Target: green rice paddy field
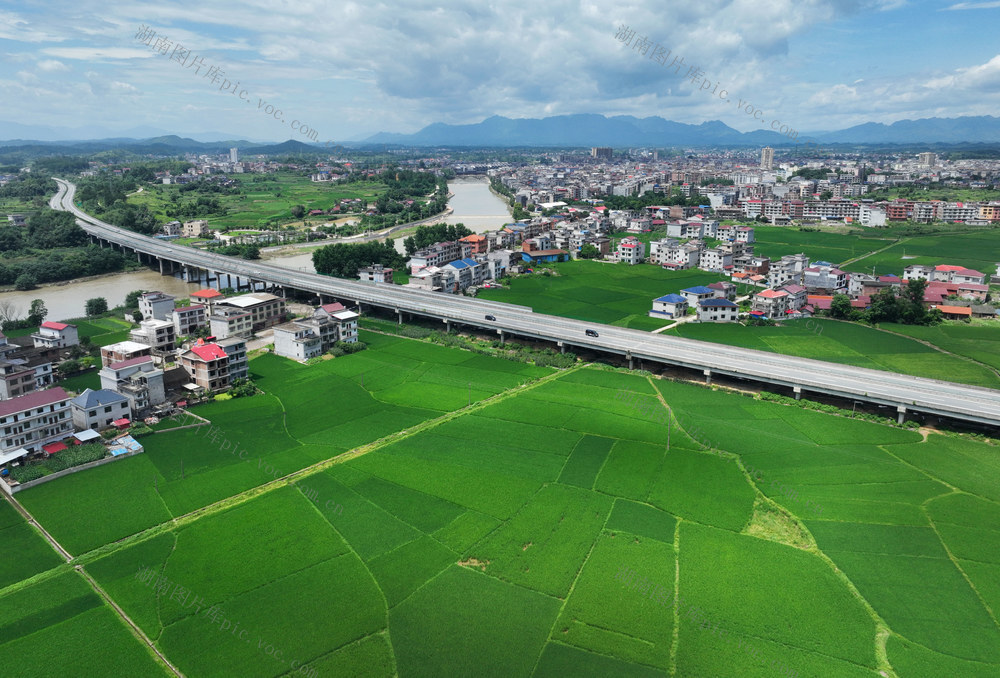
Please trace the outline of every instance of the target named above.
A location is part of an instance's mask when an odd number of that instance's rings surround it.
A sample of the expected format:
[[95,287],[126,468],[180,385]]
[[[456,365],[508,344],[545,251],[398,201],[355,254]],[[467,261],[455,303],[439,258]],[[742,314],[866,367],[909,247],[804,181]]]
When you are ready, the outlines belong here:
[[[266,394],[204,406],[197,410],[250,457],[252,464],[209,446],[210,432],[168,432],[145,438],[146,454],[48,483],[16,497],[74,557],[72,569],[52,554],[16,513],[0,511],[0,531],[22,526],[19,542],[30,556],[0,574],[0,650],[21,676],[78,675],[174,676],[145,640],[185,676],[775,676],[854,677],[995,676],[1000,672],[1000,456],[993,445],[837,417],[694,386],[591,367],[552,372],[410,340],[367,334],[370,350],[307,367],[266,355],[250,364]],[[362,445],[362,450],[275,483],[268,466],[290,473]]]
[[644,330],[653,330],[668,324],[665,320],[647,317],[653,299],[689,287],[708,284],[724,279],[720,275],[694,269],[678,272],[667,271],[657,266],[630,266],[582,260],[543,265],[552,269],[559,275],[522,275],[515,279],[508,289],[482,289],[477,296],[489,300],[529,306],[538,312]]
[[[820,319],[793,321],[770,327],[746,327],[735,324],[685,323],[665,334],[926,377],[1000,389],[1000,359],[994,345],[1000,346],[1000,325],[971,327],[958,323],[929,328],[886,325],[886,331],[857,324]],[[661,328],[671,321],[646,316],[654,298],[695,285],[706,285],[720,279],[719,275],[697,270],[670,272],[654,266],[629,266],[580,260],[550,265],[559,275],[521,275],[506,289],[482,289],[478,295],[485,299],[529,306],[537,312],[645,330]],[[789,231],[790,236],[836,235]]]
[[[337,205],[341,199],[360,198],[367,201],[374,201],[380,193],[385,191],[385,185],[378,182],[359,183],[342,185],[312,182],[309,177],[290,174],[277,174],[264,177],[243,176],[238,179],[246,190],[246,195],[207,194],[211,197],[216,197],[228,212],[223,216],[204,216],[211,228],[251,228],[272,218],[292,220],[291,208],[299,203],[309,209],[328,209]],[[172,199],[176,197],[180,204],[194,201],[202,193],[194,192],[186,193],[180,192],[180,186],[168,185],[150,187],[129,197],[129,202],[138,205],[147,205],[160,221],[169,221],[174,218],[166,216],[166,210],[172,203]]]

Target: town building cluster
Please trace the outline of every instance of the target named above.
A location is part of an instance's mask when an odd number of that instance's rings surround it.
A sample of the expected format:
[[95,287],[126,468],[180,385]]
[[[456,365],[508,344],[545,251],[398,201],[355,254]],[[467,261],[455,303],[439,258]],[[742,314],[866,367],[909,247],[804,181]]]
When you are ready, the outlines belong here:
[[183,407],[191,396],[221,392],[248,378],[247,344],[266,329],[272,333],[275,354],[302,361],[322,354],[339,342],[357,343],[359,314],[338,303],[321,304],[308,316],[289,319],[284,298],[260,291],[228,297],[213,288],[191,293],[189,300],[179,306],[174,296],[157,291],[147,292],[138,297],[138,327],[130,331],[129,339],[100,347],[99,389],[88,388],[75,397],[61,387],[53,387],[53,363],[61,362],[80,341],[76,325],[45,321],[32,336],[10,340],[0,333],[0,468],[32,456],[53,454],[66,448],[66,441],[77,432],[83,442],[105,429],[127,430],[132,422]]

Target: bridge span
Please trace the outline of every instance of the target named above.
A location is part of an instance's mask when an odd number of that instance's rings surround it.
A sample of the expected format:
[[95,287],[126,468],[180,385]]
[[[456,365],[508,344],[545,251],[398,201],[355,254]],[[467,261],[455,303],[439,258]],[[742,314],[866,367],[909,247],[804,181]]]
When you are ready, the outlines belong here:
[[527,307],[424,291],[400,286],[339,279],[313,273],[297,272],[260,262],[251,262],[162,241],[107,224],[81,211],[74,202],[75,185],[58,178],[59,192],[49,201],[52,208],[73,212],[79,225],[95,240],[133,251],[140,262],[159,265],[161,273],[173,273],[181,265],[220,278],[224,275],[269,285],[387,309],[399,315],[413,314],[442,320],[447,328],[461,324],[494,331],[502,338],[513,335],[553,342],[564,349],[569,346],[624,356],[631,364],[637,360],[680,366],[701,372],[709,383],[715,374],[789,387],[797,396],[810,392],[894,407],[900,422],[911,411],[993,426],[1000,425],[1000,391],[810,359],[794,357],[536,313]]

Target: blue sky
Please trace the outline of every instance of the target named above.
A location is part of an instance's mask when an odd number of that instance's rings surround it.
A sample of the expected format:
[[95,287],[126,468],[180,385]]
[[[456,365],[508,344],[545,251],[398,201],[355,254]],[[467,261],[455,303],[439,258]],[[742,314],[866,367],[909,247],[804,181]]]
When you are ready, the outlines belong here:
[[[149,129],[184,134],[218,132],[227,137],[280,141],[301,136],[290,128],[293,120],[317,130],[317,141],[358,139],[379,131],[413,132],[432,122],[475,123],[493,114],[529,118],[577,112],[660,117],[693,124],[716,119],[744,132],[756,128],[754,120],[641,54],[614,37],[623,25],[698,67],[714,83],[763,110],[766,119],[778,119],[803,132],[838,129],[868,121],[889,123],[902,119],[996,114],[1000,109],[1000,47],[994,32],[1000,25],[1000,1],[936,3],[907,0],[706,0],[701,3],[549,1],[456,2],[425,0],[394,2],[251,1],[138,3],[115,0],[36,1],[0,3],[0,91],[4,92],[0,139],[23,136],[21,125],[53,127],[53,138],[65,138],[65,130],[130,135]],[[142,25],[171,42],[163,56],[135,38]],[[204,61],[199,74],[169,58],[177,43]],[[204,75],[212,65],[224,73],[214,85]],[[224,80],[240,83],[235,93],[218,91]],[[269,104],[282,113],[264,113]]]

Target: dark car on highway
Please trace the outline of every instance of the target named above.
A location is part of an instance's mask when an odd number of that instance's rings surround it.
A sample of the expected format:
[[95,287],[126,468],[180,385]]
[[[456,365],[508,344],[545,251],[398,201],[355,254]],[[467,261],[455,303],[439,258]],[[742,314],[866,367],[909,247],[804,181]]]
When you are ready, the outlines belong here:
[[496,321],[496,317],[488,314],[489,315],[485,315],[485,319],[489,321]]
[[596,331],[591,329],[587,329],[585,332],[586,335],[592,337],[597,337],[599,336],[597,332]]

